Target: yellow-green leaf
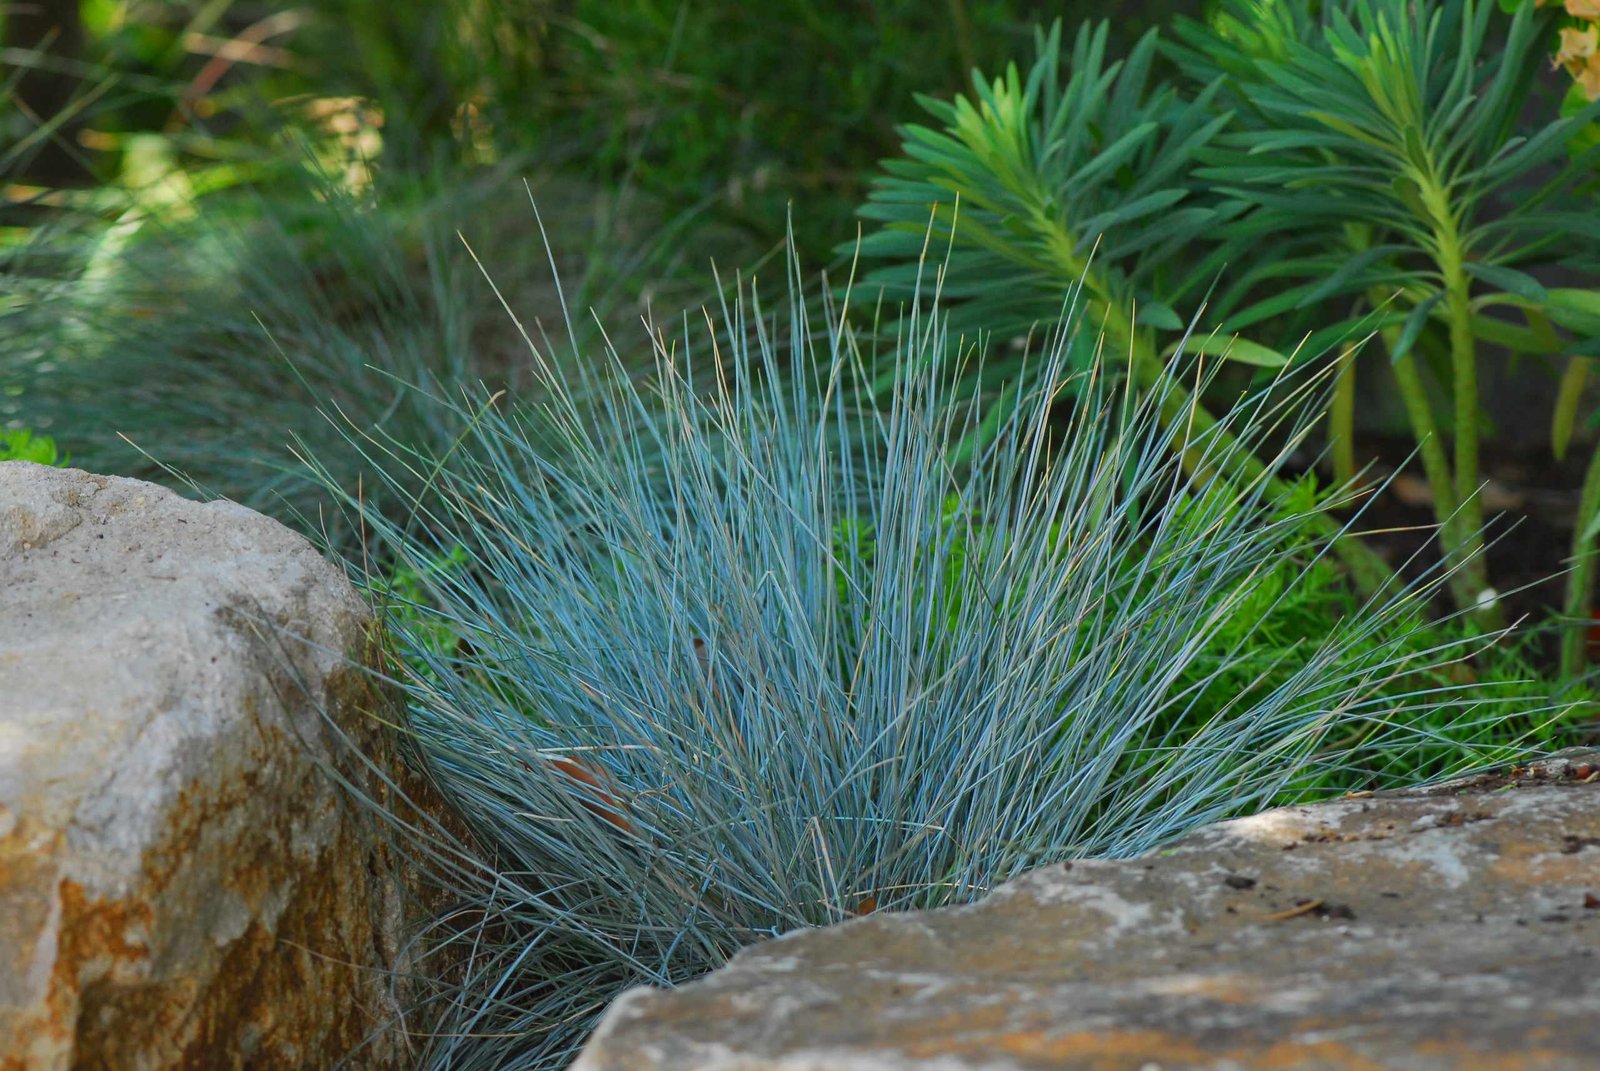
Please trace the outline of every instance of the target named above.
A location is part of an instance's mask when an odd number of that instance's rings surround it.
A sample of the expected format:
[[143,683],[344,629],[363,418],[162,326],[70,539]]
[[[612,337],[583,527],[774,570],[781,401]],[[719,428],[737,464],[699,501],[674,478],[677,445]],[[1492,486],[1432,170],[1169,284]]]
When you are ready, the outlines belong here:
[[1564,458],[1573,430],[1577,412],[1592,360],[1585,357],[1573,357],[1569,361],[1561,379],[1552,420],[1552,450],[1558,460]]
[[1271,348],[1244,338],[1214,334],[1202,336],[1198,333],[1189,337],[1184,346],[1185,352],[1216,356],[1261,368],[1278,368],[1288,364],[1288,358]]

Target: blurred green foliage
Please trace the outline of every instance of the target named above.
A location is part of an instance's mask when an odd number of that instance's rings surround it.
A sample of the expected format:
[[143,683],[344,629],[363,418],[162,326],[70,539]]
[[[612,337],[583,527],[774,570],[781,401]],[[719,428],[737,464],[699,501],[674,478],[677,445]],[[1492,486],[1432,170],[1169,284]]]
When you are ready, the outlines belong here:
[[[1576,361],[1569,407],[1557,410],[1555,439],[1569,436],[1582,372],[1596,352],[1595,154],[1573,144],[1600,107],[1564,116],[1541,78],[1555,43],[1555,15],[1525,7],[1508,17],[1487,0],[1427,4],[1402,0],[1217,0],[1207,21],[1181,20],[1125,53],[1108,46],[1109,24],[1085,23],[1069,48],[1059,25],[1038,35],[1036,62],[1024,70],[1013,64],[953,101],[922,97],[933,123],[904,125],[901,156],[885,162],[860,215],[875,228],[859,245],[868,283],[904,305],[924,285],[928,242],[945,251],[939,283],[969,337],[1020,338],[1058,315],[1063,295],[1075,286],[1111,351],[1126,356],[1129,381],[1141,392],[1169,391],[1161,360],[1180,347],[1270,369],[1290,361],[1340,360],[1329,434],[1339,481],[1354,480],[1355,351],[1376,333],[1387,358],[1378,368],[1404,403],[1429,485],[1456,606],[1492,630],[1502,618],[1483,550],[1481,367],[1506,353]],[[969,386],[1001,421],[1025,374],[1024,350],[982,364]],[[1586,617],[1589,592],[1574,590],[1566,614]],[[1174,420],[1207,419],[1186,402],[1171,409]],[[1179,67],[1178,77],[1163,77],[1154,64],[1159,54]],[[1600,509],[1599,467],[1591,509]]]
[[[17,344],[0,356],[0,423],[72,432],[80,463],[98,470],[195,484],[295,520],[311,508],[286,444],[326,442],[325,405],[428,444],[449,432],[397,400],[398,385],[484,381],[514,389],[527,352],[473,260],[479,255],[532,333],[596,330],[585,309],[627,307],[623,327],[649,307],[669,315],[709,298],[707,260],[748,269],[785,235],[791,199],[797,240],[815,264],[855,228],[851,215],[874,161],[893,150],[893,126],[912,112],[915,92],[959,89],[970,64],[1009,56],[1045,5],[1022,2],[817,4],[788,0],[759,10],[723,1],[465,0],[396,5],[367,0],[318,0],[290,8],[247,0],[90,0],[13,9],[4,17],[3,148],[0,152],[0,317]],[[1133,32],[1188,4],[1128,5],[1118,31]],[[547,283],[546,228],[567,293]],[[528,175],[543,221],[515,187]]]
[[51,437],[35,434],[29,428],[0,431],[0,461],[19,460],[54,466],[65,465],[67,458],[60,453]]
[[[60,120],[9,173],[53,185],[119,181],[138,134],[160,134],[186,169],[292,160],[284,135],[317,136],[319,119],[306,108],[318,100],[361,97],[382,117],[382,166],[415,174],[518,157],[577,162],[602,182],[633,181],[676,211],[707,203],[766,242],[782,239],[791,201],[804,207],[796,227],[802,251],[820,255],[854,229],[849,221],[874,163],[895,150],[895,126],[915,114],[914,94],[959,92],[974,67],[994,68],[1022,50],[1039,20],[1101,13],[1103,2],[1048,4],[1032,0],[818,2],[783,0],[761,5],[677,0],[448,0],[399,5],[373,0],[318,0],[292,8],[240,0],[83,0],[34,16],[8,15],[4,30],[13,101],[32,93],[38,106],[19,109],[4,121],[8,141]],[[1115,37],[1119,44],[1174,13],[1198,10],[1197,0],[1120,4]]]

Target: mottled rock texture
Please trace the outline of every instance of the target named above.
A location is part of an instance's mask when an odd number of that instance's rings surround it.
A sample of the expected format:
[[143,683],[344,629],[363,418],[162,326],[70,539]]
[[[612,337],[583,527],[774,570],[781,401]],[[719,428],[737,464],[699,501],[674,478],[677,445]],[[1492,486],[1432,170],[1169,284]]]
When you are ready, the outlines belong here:
[[1600,757],[1565,754],[1530,767],[1427,789],[1284,809],[1208,827],[1147,858],[1056,865],[1015,880],[972,907],[864,918],[831,928],[794,934],[745,951],[712,976],[673,992],[634,989],[615,1003],[573,1071],[952,1071],[1047,1068],[1098,1071],[1593,1071],[1600,1063]]
[[323,1068],[354,1052],[353,1068],[401,1066],[400,1031],[388,1030],[404,996],[391,991],[405,900],[380,837],[326,775],[332,767],[376,791],[373,777],[324,721],[324,711],[382,763],[391,763],[370,713],[383,698],[345,657],[367,657],[370,620],[344,576],[301,538],[270,519],[230,503],[194,503],[148,483],[7,461],[0,464],[0,1071]]

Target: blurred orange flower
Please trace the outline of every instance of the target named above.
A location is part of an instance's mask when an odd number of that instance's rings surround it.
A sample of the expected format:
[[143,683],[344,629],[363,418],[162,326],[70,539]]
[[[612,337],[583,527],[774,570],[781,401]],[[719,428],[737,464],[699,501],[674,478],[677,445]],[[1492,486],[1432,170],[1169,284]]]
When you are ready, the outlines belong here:
[[[1579,84],[1588,100],[1600,99],[1600,26],[1591,25],[1583,30],[1564,28],[1560,30],[1560,46],[1554,58],[1554,63],[1565,68]],[[1580,0],[1580,2],[1600,11],[1600,0]],[[1568,0],[1569,9],[1576,0]]]
[[[1563,6],[1568,14],[1580,18],[1600,18],[1600,0],[1564,0]],[[1546,7],[1551,0],[1535,0],[1535,7]]]

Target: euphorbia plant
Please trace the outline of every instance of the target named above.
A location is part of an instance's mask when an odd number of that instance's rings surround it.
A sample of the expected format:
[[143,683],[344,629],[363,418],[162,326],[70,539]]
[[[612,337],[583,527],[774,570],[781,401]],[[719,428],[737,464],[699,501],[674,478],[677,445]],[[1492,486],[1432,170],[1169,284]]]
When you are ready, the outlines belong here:
[[[1600,106],[1588,106],[1528,128],[1520,116],[1555,43],[1550,13],[1526,8],[1506,16],[1484,0],[1444,3],[1407,0],[1223,0],[1208,22],[1182,21],[1169,52],[1187,84],[1148,84],[1157,42],[1148,37],[1124,63],[1107,63],[1098,37],[1085,28],[1064,70],[1057,36],[1041,38],[1041,57],[1027,79],[976,80],[975,103],[928,103],[943,129],[906,128],[905,158],[890,163],[863,215],[886,222],[863,251],[897,262],[867,275],[894,293],[909,293],[912,243],[931,213],[950,246],[943,289],[993,331],[1051,318],[1051,298],[1082,277],[1093,298],[1086,308],[1140,389],[1163,391],[1157,358],[1189,321],[1207,338],[1198,348],[1258,363],[1339,353],[1341,372],[1330,437],[1341,478],[1352,476],[1354,352],[1374,332],[1387,348],[1432,490],[1456,602],[1491,627],[1499,614],[1481,554],[1478,363],[1485,342],[1530,354],[1584,356],[1594,352],[1594,290],[1545,287],[1530,273],[1554,266],[1593,277],[1588,249],[1600,236],[1591,187],[1592,153],[1571,149]],[[1452,403],[1445,421],[1432,408],[1424,358],[1435,359]],[[1227,285],[1207,293],[1225,264]],[[1172,413],[1201,412],[1187,400]]]
[[[1074,367],[1088,368],[1103,346],[1111,370],[1154,399],[1171,427],[1209,429],[1214,419],[1185,386],[1173,379],[1167,360],[1178,347],[1268,369],[1286,364],[1286,356],[1252,340],[1192,327],[1211,278],[1243,250],[1215,241],[1246,204],[1209,196],[1192,173],[1201,153],[1229,123],[1229,114],[1218,106],[1219,79],[1189,95],[1150,77],[1157,55],[1157,34],[1147,34],[1125,60],[1107,60],[1107,24],[1081,26],[1069,56],[1063,52],[1059,23],[1037,37],[1038,60],[1024,77],[1014,65],[993,82],[975,74],[971,99],[922,100],[938,126],[905,126],[905,158],[888,161],[860,215],[883,226],[860,241],[859,254],[872,265],[865,280],[894,300],[909,301],[928,283],[923,265],[929,249],[944,260],[941,293],[954,326],[972,337],[1015,338],[1060,315],[1067,288],[1082,286],[1083,318],[1093,328],[1075,340]],[[1025,347],[1008,359],[991,356],[963,386],[976,393],[1004,384],[985,419],[957,449],[958,461],[994,435],[1029,387]],[[1359,582],[1372,589],[1384,584],[1388,571],[1364,548],[1345,539],[1337,549]],[[1252,457],[1238,456],[1226,478],[1249,483],[1264,472]],[[1330,539],[1338,529],[1331,521],[1321,525]],[[1204,264],[1194,264],[1195,250],[1207,252]]]
[[[1299,307],[1353,304],[1358,310],[1379,309],[1383,338],[1428,476],[1457,601],[1492,624],[1497,610],[1481,554],[1479,351],[1485,341],[1529,353],[1578,355],[1596,349],[1587,335],[1589,290],[1547,289],[1528,272],[1557,265],[1585,269],[1581,247],[1600,238],[1585,154],[1568,154],[1573,135],[1596,113],[1591,107],[1528,130],[1519,119],[1539,68],[1547,61],[1548,20],[1526,6],[1507,18],[1484,0],[1443,3],[1373,0],[1332,4],[1316,19],[1305,15],[1306,6],[1232,0],[1213,26],[1186,25],[1177,58],[1197,77],[1226,70],[1223,99],[1240,103],[1235,124],[1210,147],[1200,174],[1222,193],[1249,201],[1254,209],[1232,226],[1260,250],[1312,243],[1312,255],[1278,259],[1274,267],[1291,286],[1231,314],[1223,330],[1239,329],[1292,300]],[[1427,394],[1419,353],[1442,355],[1451,401],[1450,421],[1440,429]],[[1283,30],[1270,49],[1226,31],[1252,18]],[[1518,310],[1522,324],[1489,315],[1496,308]]]

